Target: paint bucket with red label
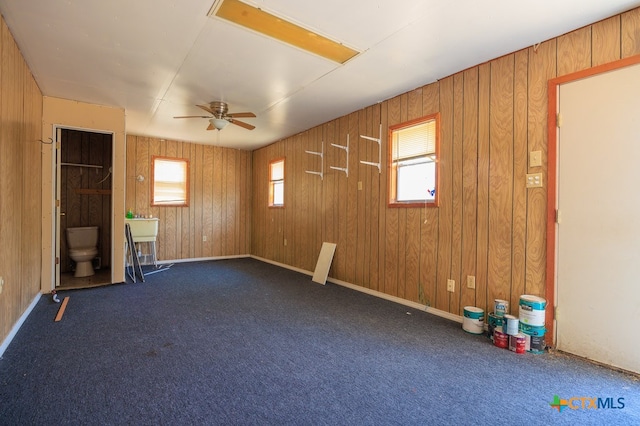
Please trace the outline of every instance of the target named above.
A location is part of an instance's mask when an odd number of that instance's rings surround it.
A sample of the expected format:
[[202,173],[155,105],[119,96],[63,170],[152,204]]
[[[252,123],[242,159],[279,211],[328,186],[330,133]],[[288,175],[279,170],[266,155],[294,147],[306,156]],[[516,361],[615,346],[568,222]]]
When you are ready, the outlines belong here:
[[508,336],[507,334],[503,332],[503,327],[496,327],[494,330],[494,344],[496,347],[503,348],[507,348],[508,346]]
[[517,353],[518,354],[522,354],[525,352],[526,344],[526,339],[525,335],[521,334],[514,335],[509,335],[509,350]]

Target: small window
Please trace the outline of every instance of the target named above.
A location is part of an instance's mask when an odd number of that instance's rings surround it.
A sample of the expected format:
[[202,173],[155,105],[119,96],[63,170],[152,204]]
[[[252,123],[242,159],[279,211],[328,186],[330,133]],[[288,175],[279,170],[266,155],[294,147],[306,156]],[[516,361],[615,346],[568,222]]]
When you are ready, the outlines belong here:
[[269,163],[269,206],[274,207],[284,207],[284,170],[285,158],[274,160]]
[[188,186],[189,164],[188,160],[182,159],[153,156],[152,159],[152,199],[151,204],[154,206],[188,206],[189,184]]
[[390,173],[389,182],[390,206],[411,207],[426,205],[437,206],[438,194],[438,157],[439,135],[439,114],[437,113],[413,121],[390,127],[390,135],[389,139],[390,147]]

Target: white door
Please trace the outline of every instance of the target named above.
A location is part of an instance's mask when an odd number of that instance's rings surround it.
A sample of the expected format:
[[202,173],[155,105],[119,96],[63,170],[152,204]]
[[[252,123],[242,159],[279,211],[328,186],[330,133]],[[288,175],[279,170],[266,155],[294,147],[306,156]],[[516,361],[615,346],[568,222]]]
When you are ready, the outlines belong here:
[[640,372],[640,64],[560,85],[559,97],[560,125],[558,148],[558,205],[559,213],[557,257],[557,349],[631,371]]

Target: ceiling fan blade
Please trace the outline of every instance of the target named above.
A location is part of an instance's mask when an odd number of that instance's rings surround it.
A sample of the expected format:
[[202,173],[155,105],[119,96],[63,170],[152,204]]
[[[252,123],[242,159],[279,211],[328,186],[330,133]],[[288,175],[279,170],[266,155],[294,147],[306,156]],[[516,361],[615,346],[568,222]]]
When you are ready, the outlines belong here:
[[190,116],[176,116],[172,117],[175,119],[186,118],[213,118],[210,116],[199,116],[194,115]]
[[230,122],[233,124],[237,125],[246,129],[251,130],[255,129],[255,126],[252,125],[235,119],[231,119]]
[[255,118],[256,116],[254,113],[250,112],[240,112],[238,113],[231,113],[225,114],[229,117],[236,118],[234,117],[247,118]]
[[208,130],[215,130],[215,128],[212,124],[208,124],[210,125],[205,129]]
[[213,115],[215,115],[214,111],[208,106],[206,105],[195,105],[198,107],[208,112]]

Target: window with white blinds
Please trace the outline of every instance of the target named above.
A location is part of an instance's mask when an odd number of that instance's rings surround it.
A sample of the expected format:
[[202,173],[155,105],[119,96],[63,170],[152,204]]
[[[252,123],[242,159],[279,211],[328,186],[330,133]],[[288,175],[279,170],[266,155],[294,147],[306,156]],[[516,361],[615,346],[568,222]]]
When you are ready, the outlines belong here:
[[269,168],[269,206],[274,207],[284,207],[284,172],[285,158],[270,161]]
[[390,132],[390,169],[389,190],[390,198],[389,202],[391,206],[413,206],[420,204],[437,205],[438,148],[439,134],[439,114],[434,114],[423,118],[391,127]]
[[157,206],[188,206],[188,177],[189,173],[188,168],[189,165],[188,160],[154,156],[152,159],[152,205]]
[[435,153],[436,147],[436,126],[435,119],[413,126],[399,129],[393,132],[392,149],[392,155],[394,161],[413,158]]

